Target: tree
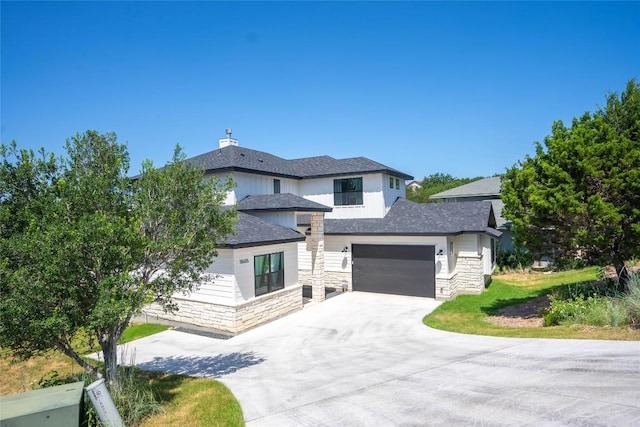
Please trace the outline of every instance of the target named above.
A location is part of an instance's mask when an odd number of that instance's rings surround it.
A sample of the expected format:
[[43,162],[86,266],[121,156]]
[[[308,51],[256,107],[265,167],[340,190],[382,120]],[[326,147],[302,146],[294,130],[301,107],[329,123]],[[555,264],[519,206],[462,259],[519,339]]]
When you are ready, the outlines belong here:
[[444,191],[481,179],[481,177],[471,178],[456,178],[449,174],[439,173],[435,173],[427,176],[422,180],[420,188],[408,190],[407,193],[407,199],[411,200],[418,203],[431,203],[440,202],[440,200],[430,199],[431,195]]
[[84,337],[99,344],[103,352],[106,378],[113,386],[117,386],[117,342],[133,316],[149,303],[158,302],[169,311],[176,309],[171,297],[178,291],[189,292],[196,286],[200,275],[216,255],[215,248],[233,229],[237,212],[220,207],[232,183],[203,178],[203,171],[186,163],[183,152],[177,147],[171,162],[159,170],[148,161],[143,164],[142,173],[133,180],[127,177],[128,155],[125,146],[117,143],[115,134],[89,131],[66,141],[67,158],[56,158],[40,149],[39,156],[14,144],[0,147],[0,235],[0,346],[11,348],[16,356],[27,357],[53,349],[61,351],[94,375],[98,371],[80,356],[77,350],[78,337]]
[[502,198],[505,204],[504,216],[513,222],[516,244],[528,249],[536,255],[548,255],[559,261],[576,257],[578,251],[584,251],[589,260],[598,265],[614,265],[620,283],[625,284],[627,279],[626,261],[640,255],[640,85],[632,78],[622,94],[611,93],[606,100],[606,106],[597,110],[595,114],[585,113],[582,117],[574,119],[570,128],[565,127],[561,121],[554,122],[551,134],[544,139],[544,145],[536,142],[536,154],[510,168],[503,179]]

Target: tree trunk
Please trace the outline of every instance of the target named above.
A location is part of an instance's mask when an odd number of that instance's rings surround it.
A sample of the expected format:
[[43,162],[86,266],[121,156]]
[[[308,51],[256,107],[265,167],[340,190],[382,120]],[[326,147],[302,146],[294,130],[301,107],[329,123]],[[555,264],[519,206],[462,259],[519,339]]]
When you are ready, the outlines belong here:
[[97,368],[91,365],[82,358],[79,354],[72,350],[68,347],[64,345],[65,344],[57,340],[56,346],[61,352],[75,361],[87,371],[95,377],[99,377],[99,372]]
[[103,353],[105,370],[105,380],[111,387],[116,388],[118,387],[117,354],[117,338],[112,334],[106,335],[104,340],[100,340],[100,344]]
[[615,268],[618,280],[618,285],[621,290],[626,293],[628,290],[629,273],[624,261],[619,261],[615,263]]

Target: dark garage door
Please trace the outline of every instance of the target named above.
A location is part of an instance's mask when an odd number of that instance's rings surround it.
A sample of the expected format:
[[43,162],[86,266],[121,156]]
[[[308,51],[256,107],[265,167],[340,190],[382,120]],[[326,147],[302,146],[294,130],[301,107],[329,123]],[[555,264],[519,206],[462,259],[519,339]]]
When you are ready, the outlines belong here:
[[403,245],[376,245],[352,244],[353,273],[353,291],[363,291],[435,298],[435,246]]

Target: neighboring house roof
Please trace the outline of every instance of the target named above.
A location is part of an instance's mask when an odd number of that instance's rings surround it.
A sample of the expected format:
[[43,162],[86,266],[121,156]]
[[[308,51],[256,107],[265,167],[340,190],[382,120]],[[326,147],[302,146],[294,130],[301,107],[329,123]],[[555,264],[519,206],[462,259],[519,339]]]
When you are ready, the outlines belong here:
[[219,246],[223,248],[239,248],[301,241],[305,241],[305,236],[299,232],[283,226],[263,220],[257,217],[242,212],[238,212],[239,217],[235,227],[236,234],[227,236],[224,244]]
[[512,223],[502,216],[502,211],[504,207],[504,202],[500,199],[493,199],[489,201],[492,203],[494,214],[496,218],[497,228],[500,229],[506,229],[510,227]]
[[445,191],[430,196],[431,199],[457,199],[458,202],[463,202],[464,198],[479,197],[484,197],[491,201],[498,229],[506,229],[510,227],[511,222],[506,219],[502,216],[502,211],[505,204],[499,199],[501,188],[501,177],[489,177]]
[[[491,202],[487,201],[437,204],[433,203],[419,204],[399,197],[384,218],[358,219],[324,219],[324,234],[329,235],[454,235],[466,233],[483,233],[498,238],[502,233],[495,229],[496,223]],[[306,225],[303,217],[298,217],[298,225]]]
[[289,193],[284,193],[280,194],[260,195],[250,195],[238,202],[237,210],[246,212],[267,211],[313,212],[331,212],[332,208],[309,200]]
[[476,197],[499,196],[501,187],[501,177],[491,177],[482,179],[441,192],[430,196],[431,199],[463,198],[466,197]]
[[422,183],[421,181],[413,180],[406,184],[407,187],[420,187]]
[[263,152],[231,145],[187,159],[188,163],[203,167],[206,172],[215,172],[236,171],[254,173],[296,179],[304,179],[356,174],[383,173],[407,180],[414,179],[409,175],[364,157],[359,157],[343,159],[336,159],[329,156],[322,156],[288,160]]

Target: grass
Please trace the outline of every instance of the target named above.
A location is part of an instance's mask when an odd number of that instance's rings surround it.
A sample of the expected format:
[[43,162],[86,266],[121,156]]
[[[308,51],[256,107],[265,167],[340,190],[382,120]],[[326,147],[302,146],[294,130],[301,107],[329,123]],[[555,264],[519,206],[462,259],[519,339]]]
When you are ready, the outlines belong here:
[[[51,351],[41,356],[33,357],[25,361],[19,361],[11,359],[11,353],[6,349],[0,349],[0,395],[18,393],[38,388],[38,381],[48,373],[55,370],[59,377],[81,374],[83,370],[76,362],[57,351]],[[126,329],[119,341],[120,344],[128,342],[166,330],[171,326],[164,325],[139,323],[141,324],[133,324]],[[84,347],[79,349],[80,354],[87,354],[94,351],[99,351],[99,346],[94,348]]]
[[463,295],[444,303],[423,319],[424,323],[431,327],[448,331],[470,334],[509,337],[540,338],[599,339],[622,340],[640,340],[640,330],[624,327],[589,327],[580,325],[524,328],[505,327],[496,325],[487,321],[488,316],[496,315],[502,308],[523,303],[532,299],[549,293],[554,289],[564,285],[589,282],[596,279],[597,267],[546,274],[508,274],[496,276],[487,290],[480,295]]
[[164,413],[147,419],[142,423],[140,427],[183,426],[243,426],[244,422],[241,408],[237,401],[229,390],[224,384],[210,379],[189,377],[180,375],[157,373],[152,373],[152,386],[157,392],[164,409]]
[[[146,427],[161,426],[244,426],[242,411],[236,399],[226,386],[215,380],[152,372],[148,372],[149,383],[163,406],[163,412],[146,419],[141,425]],[[55,370],[60,378],[79,375],[84,371],[73,361],[59,352],[52,352],[24,361],[17,361],[12,359],[8,350],[0,348],[0,396],[22,392],[38,388],[38,382]],[[169,326],[153,324],[134,324],[125,331],[120,341],[122,343],[128,342],[166,330]],[[93,351],[87,347],[85,353]]]

